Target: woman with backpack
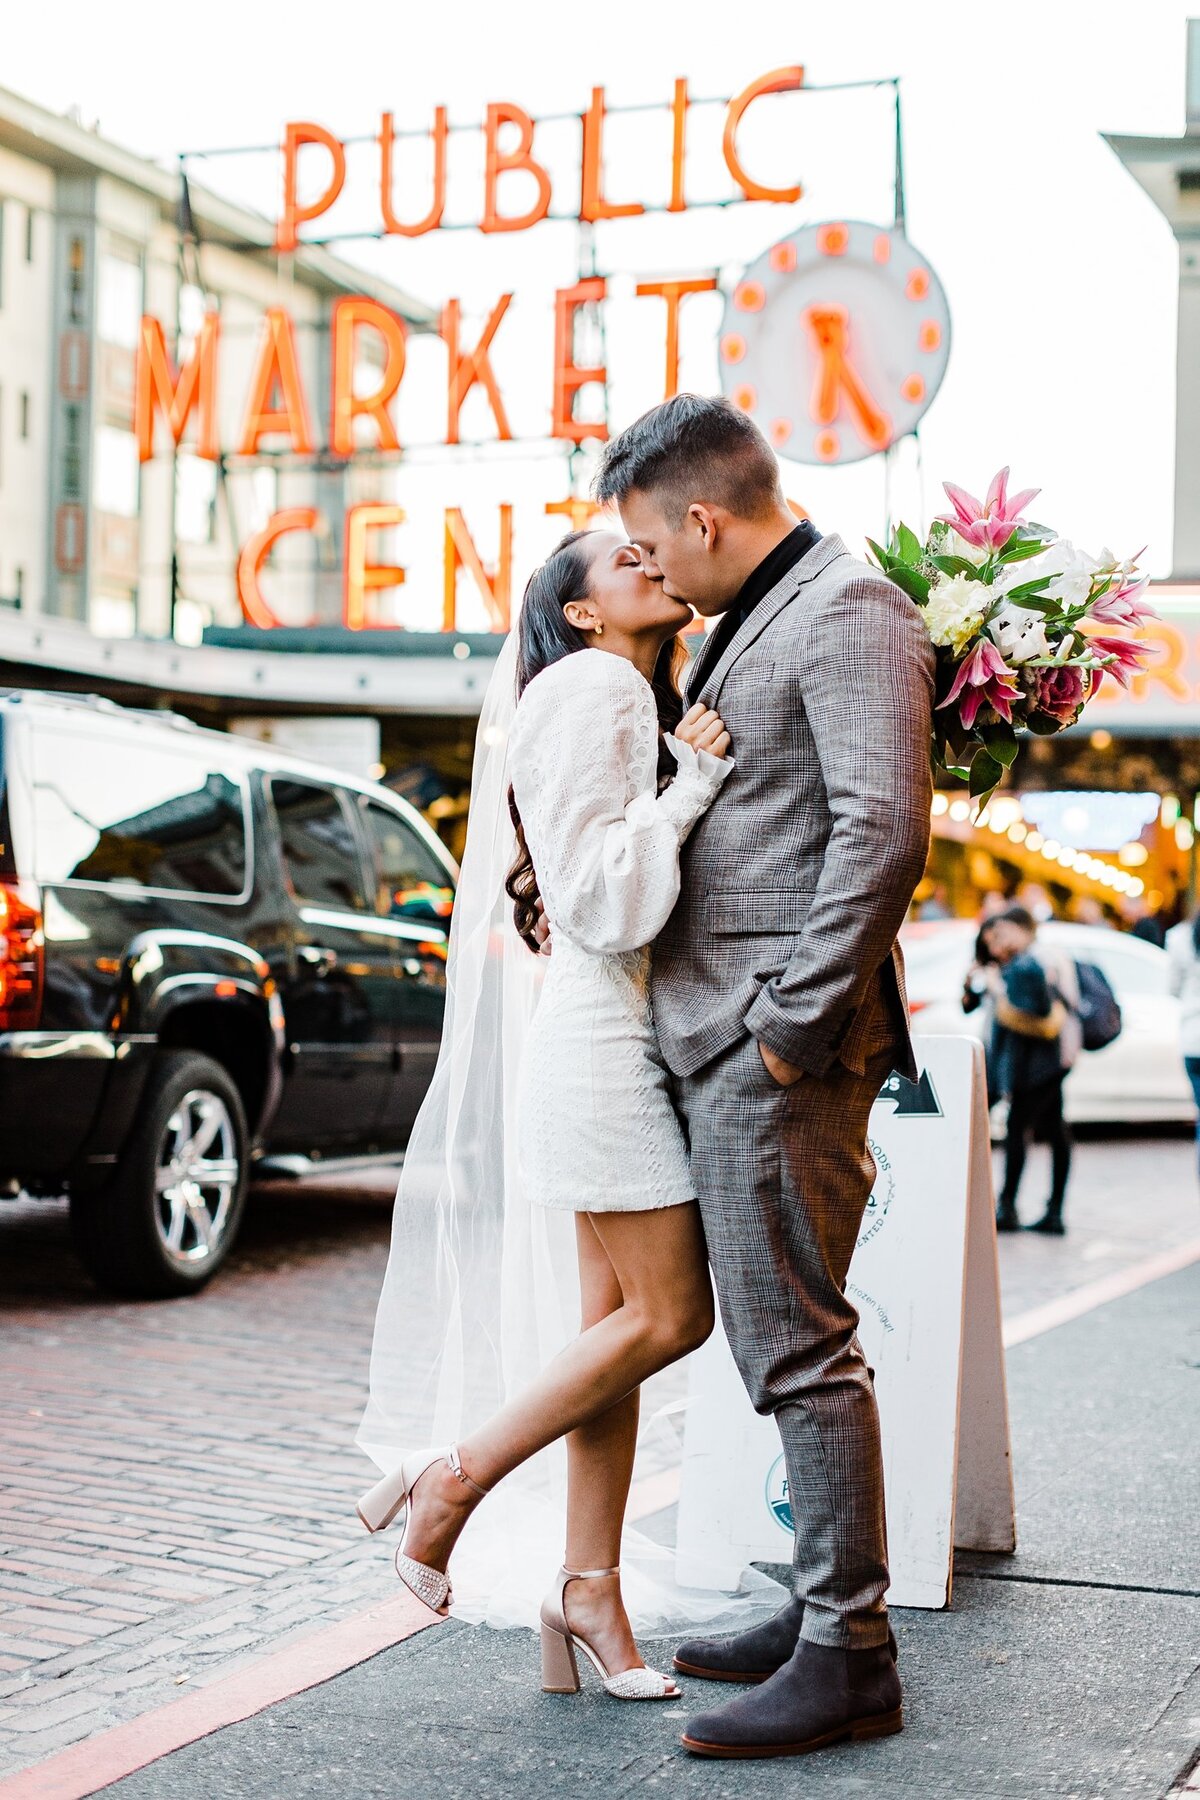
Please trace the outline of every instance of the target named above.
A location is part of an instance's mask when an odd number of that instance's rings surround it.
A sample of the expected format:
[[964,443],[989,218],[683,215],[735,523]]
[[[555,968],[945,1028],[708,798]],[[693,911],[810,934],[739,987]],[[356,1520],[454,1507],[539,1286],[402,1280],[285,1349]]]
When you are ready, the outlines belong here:
[[1079,985],[1074,962],[1036,942],[1037,928],[1033,917],[1024,906],[1012,905],[983,923],[979,938],[990,960],[983,968],[994,1006],[993,1066],[997,1087],[1009,1100],[1004,1183],[997,1204],[997,1230],[1020,1230],[1016,1201],[1031,1135],[1051,1146],[1052,1186],[1042,1216],[1026,1228],[1048,1235],[1064,1235],[1063,1209],[1071,1162],[1071,1137],[1063,1114],[1063,1086],[1081,1046]]
[[[1168,989],[1181,1000],[1181,1047],[1186,1071],[1190,1080],[1198,1109],[1200,1109],[1200,911],[1193,918],[1171,927],[1166,936],[1168,959]],[[1200,1145],[1200,1120],[1196,1130]]]

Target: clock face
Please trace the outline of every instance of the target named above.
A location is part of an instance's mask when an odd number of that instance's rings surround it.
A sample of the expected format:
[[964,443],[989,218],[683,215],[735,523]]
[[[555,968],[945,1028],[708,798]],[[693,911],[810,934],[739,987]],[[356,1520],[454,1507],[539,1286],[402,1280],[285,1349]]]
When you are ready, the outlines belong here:
[[779,241],[750,265],[726,302],[719,352],[723,392],[754,419],[780,455],[807,464],[846,464],[874,455],[914,429],[941,385],[949,355],[950,323],[945,293],[931,267],[899,231],[857,221],[808,226]]

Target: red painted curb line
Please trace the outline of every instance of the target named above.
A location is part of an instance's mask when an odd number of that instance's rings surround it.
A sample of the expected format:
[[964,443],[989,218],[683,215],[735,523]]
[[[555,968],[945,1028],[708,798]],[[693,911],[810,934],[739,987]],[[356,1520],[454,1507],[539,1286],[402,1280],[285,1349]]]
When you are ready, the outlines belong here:
[[0,1782],[2,1800],[79,1800],[169,1754],[228,1725],[240,1722],[295,1694],[326,1681],[441,1620],[405,1590],[395,1598],[314,1633],[192,1693],[82,1742]]

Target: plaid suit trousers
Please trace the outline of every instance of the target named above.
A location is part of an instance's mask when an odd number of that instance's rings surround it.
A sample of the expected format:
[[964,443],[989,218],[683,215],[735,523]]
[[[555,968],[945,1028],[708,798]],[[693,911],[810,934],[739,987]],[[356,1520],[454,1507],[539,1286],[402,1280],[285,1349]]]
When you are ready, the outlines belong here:
[[879,1423],[871,1375],[857,1337],[858,1316],[843,1288],[876,1170],[867,1143],[869,1109],[895,1061],[898,1045],[871,1045],[862,1074],[836,1061],[824,1077],[805,1076],[792,1088],[782,1089],[765,1068],[756,1039],[745,1037],[697,1074],[677,1080],[677,1099],[689,1129],[694,1187],[699,1198],[726,1337],[757,1412],[773,1414],[782,1438],[795,1531],[794,1588],[805,1604],[803,1637],[821,1645],[858,1648],[885,1642],[888,1628],[884,1598],[888,1583]]

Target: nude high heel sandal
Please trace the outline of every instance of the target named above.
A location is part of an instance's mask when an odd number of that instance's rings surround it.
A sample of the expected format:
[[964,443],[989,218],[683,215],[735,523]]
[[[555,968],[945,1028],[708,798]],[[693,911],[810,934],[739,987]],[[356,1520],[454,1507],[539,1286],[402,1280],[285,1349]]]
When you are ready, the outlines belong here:
[[543,1693],[578,1693],[581,1686],[576,1652],[581,1651],[598,1673],[607,1692],[613,1697],[626,1700],[661,1700],[679,1698],[681,1691],[671,1679],[652,1669],[641,1667],[627,1670],[611,1676],[592,1647],[570,1629],[565,1617],[564,1596],[566,1585],[573,1580],[594,1579],[619,1575],[619,1569],[572,1571],[562,1568],[559,1573],[555,1587],[543,1603],[541,1610],[541,1648]]
[[[464,1473],[457,1447],[425,1451],[404,1459],[395,1470],[386,1475],[358,1500],[357,1513],[369,1532],[385,1529],[401,1512],[406,1514],[412,1492],[422,1475],[438,1461],[444,1460],[457,1479],[481,1498],[490,1492]],[[395,1557],[396,1572],[403,1583],[432,1611],[445,1613],[453,1596],[448,1575],[405,1555],[403,1537]],[[405,1516],[405,1538],[407,1534],[407,1520]]]

